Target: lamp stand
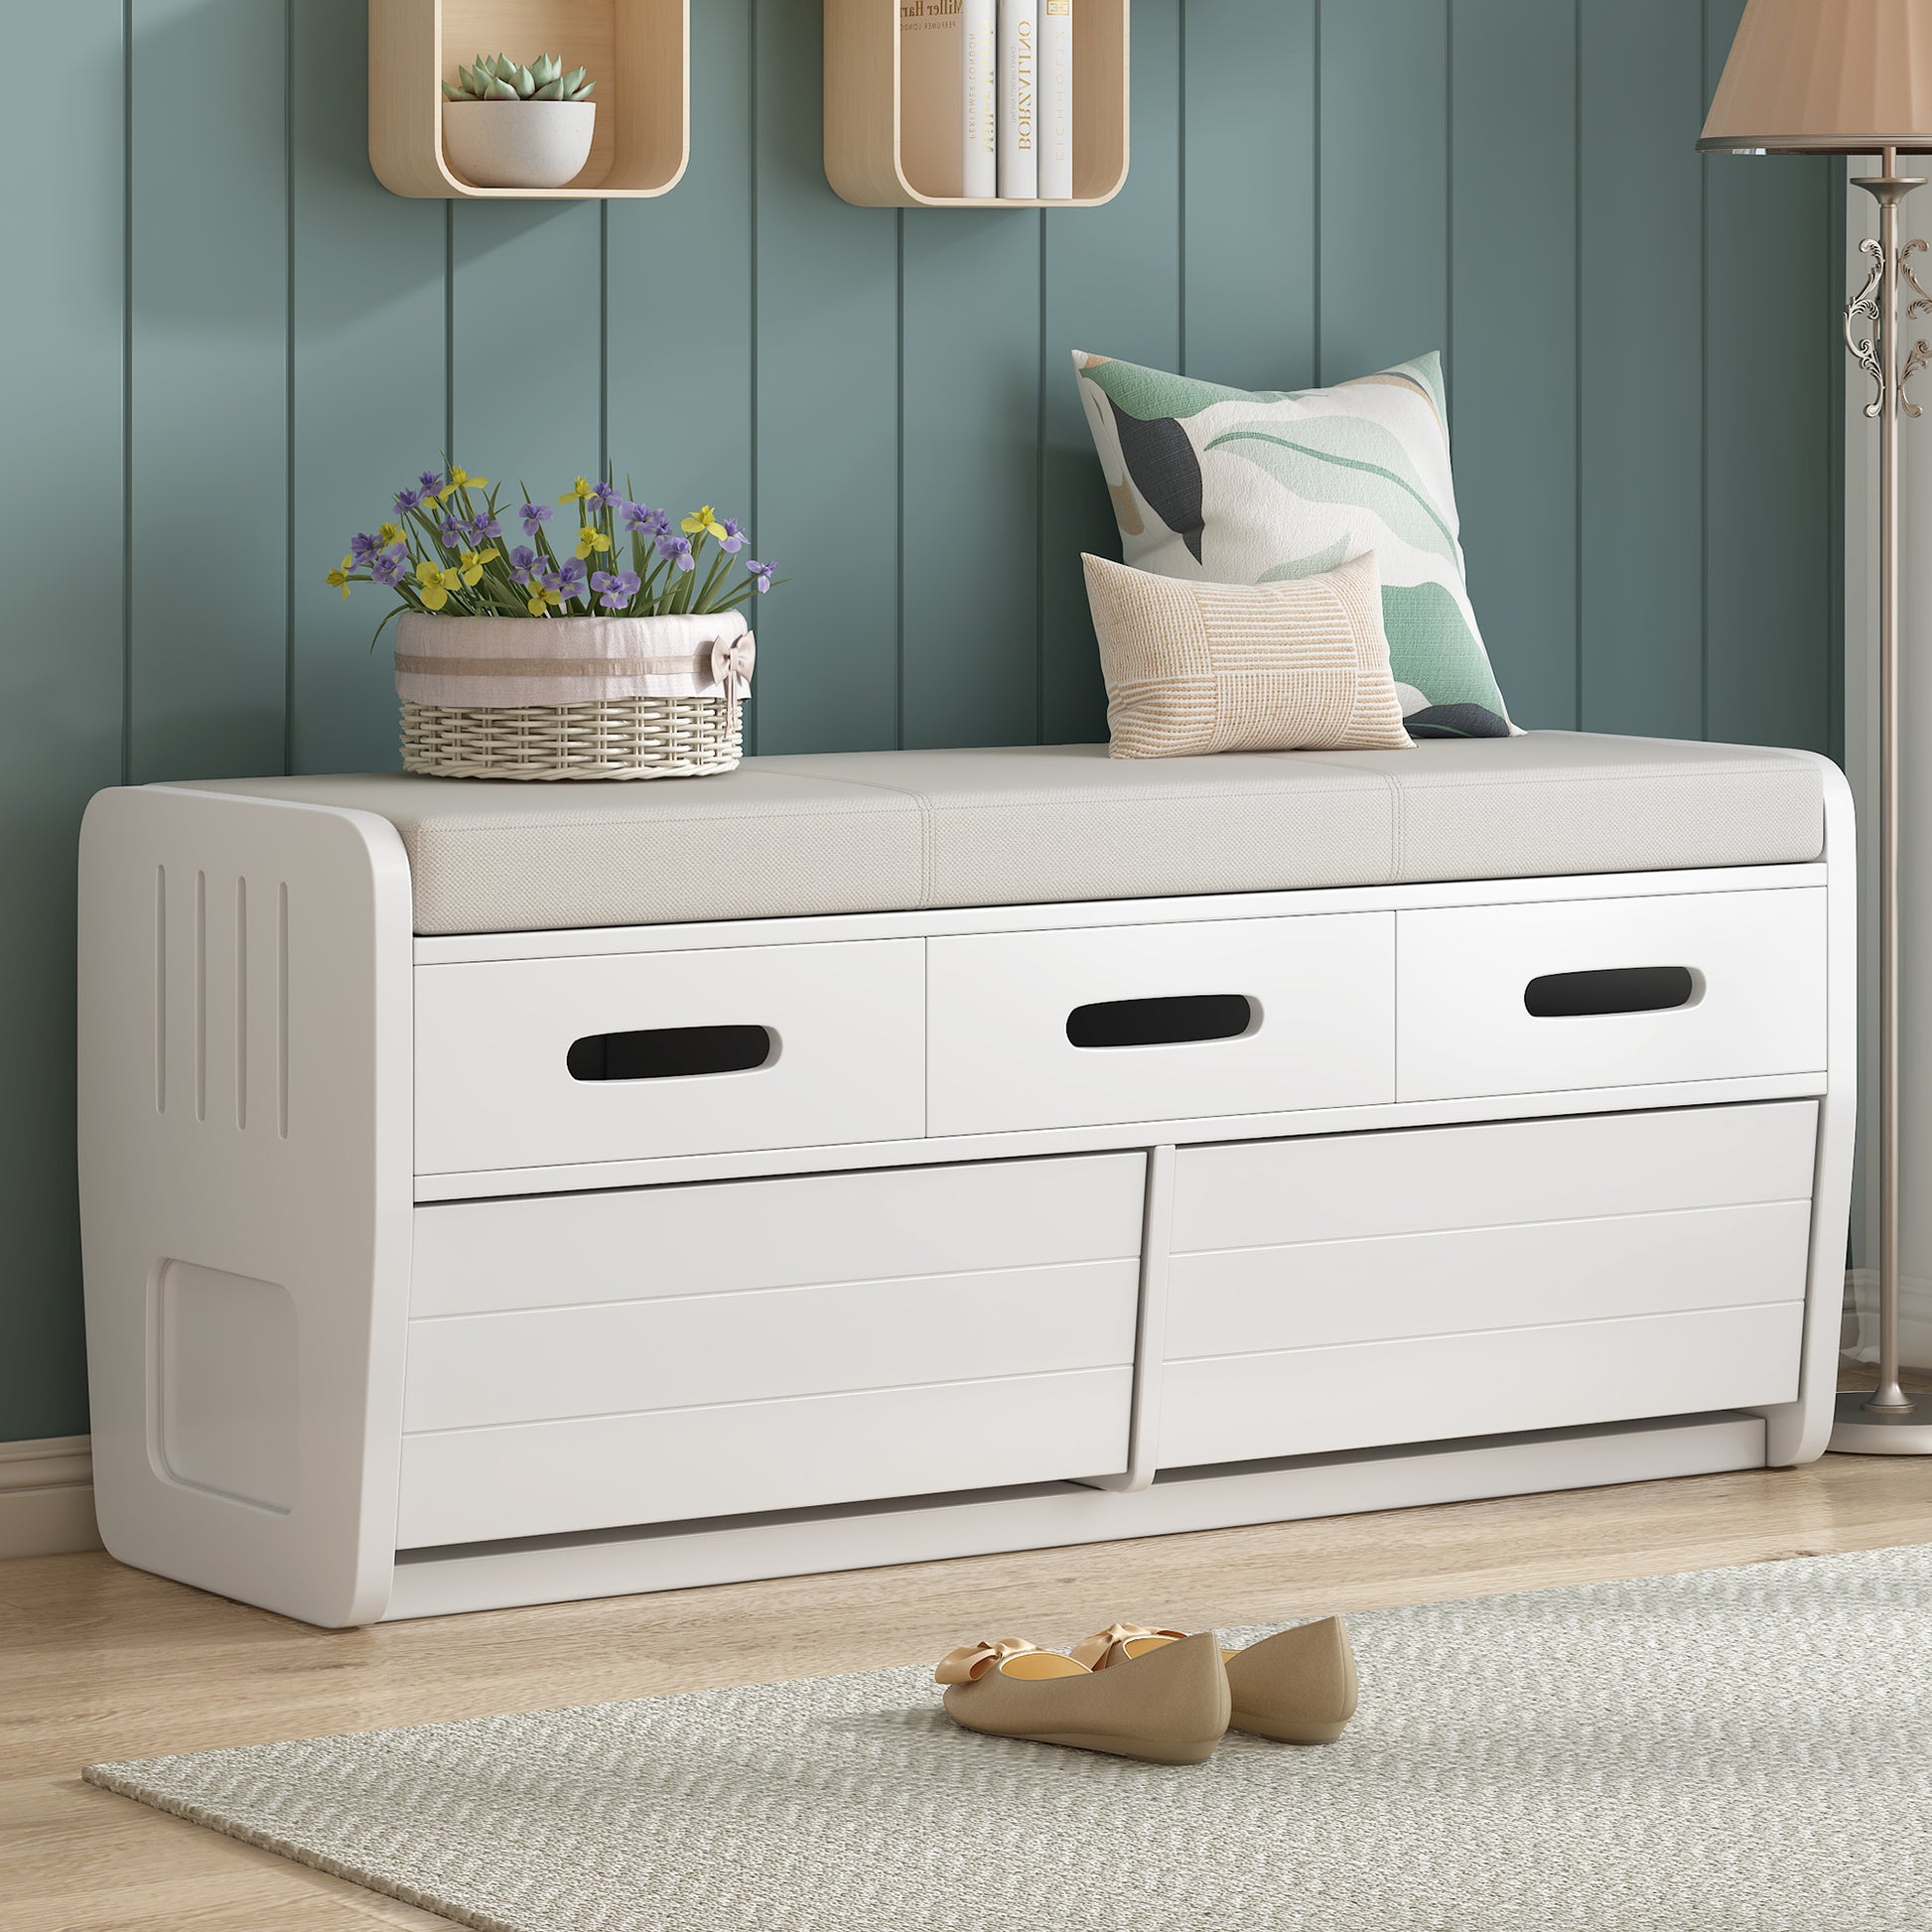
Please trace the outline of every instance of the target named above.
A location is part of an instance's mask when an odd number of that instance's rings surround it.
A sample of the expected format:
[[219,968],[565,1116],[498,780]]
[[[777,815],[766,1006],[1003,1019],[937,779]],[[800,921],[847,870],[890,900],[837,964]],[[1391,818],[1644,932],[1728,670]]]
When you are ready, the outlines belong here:
[[[1898,246],[1898,207],[1925,179],[1899,175],[1897,149],[1887,147],[1877,176],[1856,180],[1879,206],[1879,238],[1861,243],[1874,263],[1862,290],[1846,308],[1845,333],[1850,353],[1875,382],[1878,391],[1863,413],[1879,422],[1878,1083],[1877,1138],[1879,1363],[1875,1390],[1839,1394],[1830,1449],[1865,1453],[1932,1454],[1932,1392],[1910,1395],[1900,1385],[1898,1337],[1900,1187],[1898,851],[1899,793],[1899,425],[1902,417],[1917,418],[1922,410],[1904,394],[1910,376],[1932,359],[1932,346],[1919,340],[1899,358],[1901,281],[1914,293],[1905,317],[1932,314],[1932,300],[1914,275],[1907,259],[1926,245],[1918,240]],[[1855,337],[1859,320],[1870,322],[1870,337]]]

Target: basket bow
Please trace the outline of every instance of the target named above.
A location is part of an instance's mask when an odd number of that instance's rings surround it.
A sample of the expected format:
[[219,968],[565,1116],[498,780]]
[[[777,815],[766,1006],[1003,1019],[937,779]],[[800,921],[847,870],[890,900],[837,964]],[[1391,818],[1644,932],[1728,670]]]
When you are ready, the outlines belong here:
[[952,1685],[975,1681],[1011,1657],[1035,1651],[1038,1647],[1028,1639],[1010,1638],[988,1640],[954,1649],[941,1659],[935,1670],[934,1679],[936,1683]]
[[1180,1630],[1147,1627],[1136,1624],[1116,1622],[1071,1647],[1068,1653],[1073,1660],[1084,1665],[1091,1671],[1096,1671],[1104,1666],[1115,1645],[1138,1639],[1155,1638],[1177,1640],[1188,1634]]
[[744,696],[752,678],[756,659],[756,642],[754,633],[748,631],[736,636],[718,638],[711,644],[710,667],[713,679],[722,687],[723,694],[729,702]]

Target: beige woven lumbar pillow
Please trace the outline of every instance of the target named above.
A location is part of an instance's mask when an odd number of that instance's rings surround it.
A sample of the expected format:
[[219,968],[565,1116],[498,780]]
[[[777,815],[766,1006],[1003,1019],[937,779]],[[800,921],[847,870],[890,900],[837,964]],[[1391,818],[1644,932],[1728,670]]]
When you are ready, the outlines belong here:
[[1162,758],[1235,751],[1411,748],[1390,666],[1376,559],[1371,552],[1324,574],[1253,586],[1195,583],[1153,575],[1087,554],[1082,558],[1107,690],[1113,758]]

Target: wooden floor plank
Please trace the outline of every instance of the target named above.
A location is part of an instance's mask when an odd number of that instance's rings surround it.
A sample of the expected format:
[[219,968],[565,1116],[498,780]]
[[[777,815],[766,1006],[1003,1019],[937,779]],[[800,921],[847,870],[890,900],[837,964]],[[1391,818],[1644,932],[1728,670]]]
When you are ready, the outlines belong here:
[[1198,1627],[1914,1543],[1932,1537],[1932,1463],[1912,1458],[1831,1456],[1799,1470],[1757,1471],[726,1587],[326,1633],[132,1571],[97,1553],[0,1563],[0,1882],[6,1932],[368,1932],[369,1926],[430,1927],[442,1921],[81,1783],[84,1762],[919,1662],[964,1639],[1018,1631],[1045,1644],[1067,1642],[1116,1617]]

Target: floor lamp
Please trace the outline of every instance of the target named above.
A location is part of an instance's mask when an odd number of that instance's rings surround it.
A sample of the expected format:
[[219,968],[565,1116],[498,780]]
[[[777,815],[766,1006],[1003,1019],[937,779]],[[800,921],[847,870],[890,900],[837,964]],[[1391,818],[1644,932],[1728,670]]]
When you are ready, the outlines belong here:
[[1857,181],[1878,204],[1879,237],[1860,244],[1872,263],[1863,284],[1846,307],[1845,336],[1849,351],[1877,387],[1863,413],[1878,422],[1879,463],[1878,1057],[1877,1144],[1871,1160],[1878,1204],[1879,1372],[1874,1392],[1840,1395],[1831,1449],[1867,1453],[1932,1453],[1932,1393],[1913,1396],[1900,1388],[1898,1359],[1899,1155],[1898,734],[1899,730],[1899,428],[1922,410],[1905,392],[1911,377],[1932,358],[1927,341],[1905,342],[1903,323],[1932,314],[1932,300],[1910,266],[1924,242],[1898,243],[1899,206],[1925,179],[1900,172],[1900,156],[1932,153],[1932,0],[1747,0],[1699,144],[1701,151],[1879,156],[1879,172]]

